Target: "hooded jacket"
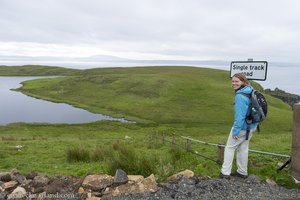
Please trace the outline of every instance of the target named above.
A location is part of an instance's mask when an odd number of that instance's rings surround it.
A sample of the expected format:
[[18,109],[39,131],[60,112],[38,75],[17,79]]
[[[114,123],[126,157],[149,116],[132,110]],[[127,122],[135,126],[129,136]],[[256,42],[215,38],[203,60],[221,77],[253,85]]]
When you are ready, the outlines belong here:
[[[242,94],[248,94],[250,95],[253,89],[251,86],[246,86],[236,90],[235,94],[234,107],[234,121],[233,128],[232,132],[233,136],[238,136],[241,130],[246,130],[247,128],[246,118],[250,113],[250,98]],[[256,128],[257,124],[258,123],[253,123],[249,125],[251,129]]]

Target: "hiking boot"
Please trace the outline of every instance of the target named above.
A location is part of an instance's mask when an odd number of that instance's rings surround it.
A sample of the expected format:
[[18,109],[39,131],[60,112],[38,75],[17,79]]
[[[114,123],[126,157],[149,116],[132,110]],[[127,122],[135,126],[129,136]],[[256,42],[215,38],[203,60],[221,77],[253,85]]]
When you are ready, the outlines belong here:
[[239,177],[245,179],[249,176],[245,175],[244,175],[237,172],[233,172],[235,173],[231,173],[230,176]]
[[230,175],[225,175],[221,173],[220,173],[219,177],[222,179],[228,179],[229,180],[230,179]]

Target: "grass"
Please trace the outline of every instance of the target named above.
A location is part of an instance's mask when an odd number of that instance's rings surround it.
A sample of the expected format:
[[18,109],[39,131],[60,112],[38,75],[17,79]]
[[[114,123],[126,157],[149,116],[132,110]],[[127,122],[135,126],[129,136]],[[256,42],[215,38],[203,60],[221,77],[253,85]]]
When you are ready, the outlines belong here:
[[[230,86],[230,82],[227,71],[188,67],[137,67],[133,68],[108,68],[84,70],[70,76],[51,79],[43,79],[26,81],[20,91],[32,96],[58,102],[65,102],[88,110],[92,112],[107,114],[116,117],[123,117],[138,123],[100,122],[73,125],[27,124],[18,123],[0,127],[0,171],[16,168],[23,173],[27,173],[33,170],[50,175],[77,175],[82,176],[88,173],[108,173],[113,175],[117,167],[123,168],[127,173],[148,175],[152,173],[156,174],[159,180],[163,180],[171,174],[187,168],[192,170],[199,175],[216,177],[219,173],[220,166],[209,160],[194,155],[167,144],[163,144],[156,138],[163,132],[173,133],[215,143],[225,143],[233,121],[233,102],[234,94]],[[286,154],[290,154],[291,144],[291,129],[292,113],[289,106],[281,101],[270,96],[266,95],[269,106],[268,119],[261,125],[261,133],[255,134],[250,143],[250,149]],[[286,160],[249,153],[249,172],[264,178],[274,178],[279,184],[289,187],[298,187],[291,180],[289,167],[277,174],[278,164]],[[195,150],[215,159],[217,158],[217,149],[212,147],[200,145],[192,145]],[[22,151],[16,151],[13,147],[17,145],[25,146]],[[258,84],[252,83],[258,89],[262,89]]]

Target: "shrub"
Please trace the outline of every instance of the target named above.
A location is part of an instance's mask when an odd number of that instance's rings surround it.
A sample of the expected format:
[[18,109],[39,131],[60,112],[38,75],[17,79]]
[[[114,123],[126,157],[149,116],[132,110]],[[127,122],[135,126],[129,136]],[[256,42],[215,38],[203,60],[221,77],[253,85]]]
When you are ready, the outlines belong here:
[[70,162],[89,162],[90,160],[90,155],[89,151],[80,147],[73,147],[66,150],[67,157],[67,160]]

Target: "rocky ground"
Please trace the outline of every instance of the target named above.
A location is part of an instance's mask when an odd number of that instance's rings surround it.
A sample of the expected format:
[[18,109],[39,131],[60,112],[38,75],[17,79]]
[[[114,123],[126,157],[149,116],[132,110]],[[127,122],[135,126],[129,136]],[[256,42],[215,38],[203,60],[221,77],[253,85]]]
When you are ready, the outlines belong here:
[[197,177],[187,178],[183,177],[175,181],[166,183],[159,185],[159,190],[154,193],[132,194],[125,196],[114,197],[106,198],[104,199],[117,200],[121,200],[142,199],[146,200],[163,199],[187,199],[191,200],[193,199],[210,200],[214,199],[223,200],[267,200],[283,200],[300,199],[300,190],[294,189],[288,189],[268,184],[268,183],[255,176],[251,176],[246,179],[236,178],[232,178],[231,180],[221,179],[213,179],[202,177]]
[[77,177],[51,177],[43,176],[33,172],[23,177],[18,171],[14,170],[11,172],[4,172],[0,173],[0,200],[5,199],[57,199],[62,200],[71,199],[75,199],[79,200],[84,199],[93,200],[104,199],[108,200],[153,199],[224,199],[245,199],[249,200],[254,199],[282,199],[286,200],[291,199],[300,199],[300,189],[287,189],[279,186],[272,180],[265,181],[256,176],[252,175],[245,179],[231,176],[231,180],[215,178],[194,176],[193,172],[189,170],[184,171],[169,177],[166,183],[157,184],[154,175],[145,178],[137,175],[127,175],[123,170],[118,170],[114,177],[103,174],[91,174],[83,178]]

